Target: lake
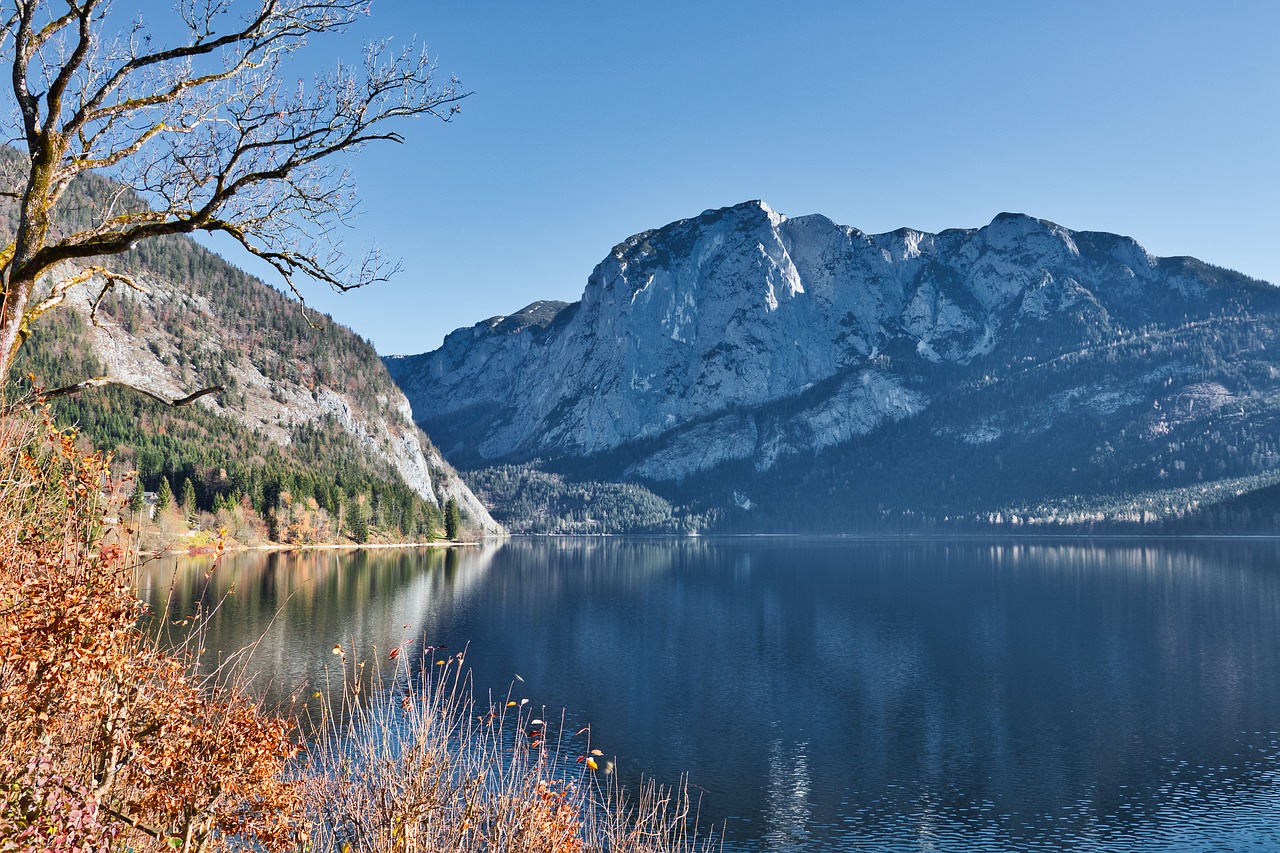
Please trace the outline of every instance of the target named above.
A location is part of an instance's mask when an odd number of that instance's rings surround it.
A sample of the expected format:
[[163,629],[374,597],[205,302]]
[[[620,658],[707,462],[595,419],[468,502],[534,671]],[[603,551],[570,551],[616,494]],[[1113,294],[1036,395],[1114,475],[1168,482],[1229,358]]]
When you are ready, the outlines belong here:
[[200,596],[220,604],[207,635],[211,649],[236,650],[260,638],[251,663],[272,699],[323,688],[333,647],[388,649],[404,637],[466,653],[480,694],[515,692],[575,727],[590,723],[593,743],[616,757],[624,782],[642,774],[670,784],[684,774],[702,793],[702,814],[727,827],[730,851],[1157,851],[1280,850],[1280,542],[1269,540],[946,540],[747,537],[690,539],[524,538],[478,548],[229,555],[207,578],[208,560],[156,561],[141,576],[143,595],[155,605],[171,595],[178,615]]

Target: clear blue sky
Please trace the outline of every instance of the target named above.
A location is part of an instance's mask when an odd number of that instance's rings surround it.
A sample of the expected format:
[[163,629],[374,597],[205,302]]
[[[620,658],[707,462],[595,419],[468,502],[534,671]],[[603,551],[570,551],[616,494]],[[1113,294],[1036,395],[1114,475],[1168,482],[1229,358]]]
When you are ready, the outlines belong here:
[[760,197],[787,216],[818,212],[868,232],[982,226],[1003,210],[1028,213],[1076,229],[1129,234],[1157,255],[1190,255],[1280,284],[1280,2],[913,2],[695,2],[519,2],[375,0],[373,14],[348,41],[316,39],[312,57],[349,55],[371,36],[418,37],[474,93],[453,124],[411,122],[404,145],[373,146],[353,159],[365,210],[349,243],[376,242],[406,268],[392,283],[338,296],[311,286],[308,300],[372,340],[382,354],[423,352],[438,346],[446,332],[542,299],[577,300],[594,265],[628,235],[706,210]]

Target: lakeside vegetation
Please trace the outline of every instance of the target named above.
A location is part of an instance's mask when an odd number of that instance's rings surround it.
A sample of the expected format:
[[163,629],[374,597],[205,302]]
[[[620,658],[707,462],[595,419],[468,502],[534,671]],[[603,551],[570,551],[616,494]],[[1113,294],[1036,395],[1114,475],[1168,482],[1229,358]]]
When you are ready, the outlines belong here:
[[73,432],[57,430],[48,416],[40,426],[10,418],[0,419],[0,459],[6,460],[0,487],[0,727],[0,838],[16,850],[202,849],[217,837],[240,835],[271,849],[284,849],[296,835],[292,824],[301,800],[286,778],[296,747],[287,723],[266,713],[224,679],[200,677],[185,649],[165,652],[137,629],[142,608],[132,589],[132,561],[126,531],[111,524],[115,486],[108,456],[82,453]]
[[166,646],[165,614],[148,620],[133,587],[136,534],[126,523],[132,484],[114,476],[110,454],[85,451],[76,431],[59,429],[47,408],[41,418],[0,418],[0,713],[0,837],[6,850],[101,851],[243,850],[282,851],[501,851],[538,853],[688,853],[716,849],[715,836],[699,834],[687,791],[644,786],[628,804],[586,732],[560,732],[513,697],[491,708],[475,705],[463,655],[414,657],[410,643],[379,656],[336,647],[335,666],[343,683],[340,702],[309,722],[266,708],[248,692],[235,666],[203,667],[199,624],[176,626],[189,640]]

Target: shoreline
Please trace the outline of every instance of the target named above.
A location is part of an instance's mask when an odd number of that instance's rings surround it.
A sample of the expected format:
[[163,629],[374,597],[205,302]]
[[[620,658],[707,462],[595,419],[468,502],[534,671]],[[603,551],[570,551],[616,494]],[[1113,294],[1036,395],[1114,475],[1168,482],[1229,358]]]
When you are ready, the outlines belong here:
[[437,540],[424,542],[378,543],[337,543],[232,545],[219,549],[215,546],[197,546],[186,548],[138,549],[137,555],[148,558],[171,556],[215,556],[220,553],[259,552],[285,552],[311,550],[355,551],[366,550],[479,547],[488,543],[516,539],[621,539],[725,541],[734,540],[885,542],[975,541],[994,540],[1029,542],[1064,541],[1097,541],[1146,540],[1183,541],[1280,540],[1280,533],[1098,533],[1031,531],[1016,532],[922,533],[623,533],[517,533],[466,541]]
[[256,545],[231,545],[220,549],[214,546],[197,546],[189,548],[166,548],[157,550],[141,549],[136,553],[141,557],[186,556],[215,556],[219,554],[256,551],[269,552],[277,552],[311,550],[350,550],[408,548],[433,548],[478,547],[486,540],[464,541],[437,540],[428,542],[382,543],[333,543],[291,544],[271,543]]

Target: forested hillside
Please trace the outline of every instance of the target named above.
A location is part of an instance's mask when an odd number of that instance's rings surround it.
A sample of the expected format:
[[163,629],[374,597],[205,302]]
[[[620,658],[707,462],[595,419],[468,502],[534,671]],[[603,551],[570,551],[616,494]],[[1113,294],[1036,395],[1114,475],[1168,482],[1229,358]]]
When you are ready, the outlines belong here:
[[[271,539],[302,542],[330,538],[417,540],[444,535],[444,505],[454,501],[472,535],[497,530],[486,512],[409,417],[408,405],[388,376],[371,344],[326,316],[317,315],[185,237],[146,240],[128,254],[107,259],[112,270],[129,274],[145,292],[119,284],[106,294],[91,320],[92,303],[103,287],[100,277],[72,292],[67,305],[46,313],[34,327],[14,370],[20,385],[31,380],[48,389],[106,374],[172,400],[212,384],[226,389],[180,408],[163,405],[133,390],[111,387],[89,390],[53,402],[58,420],[78,424],[93,445],[113,450],[120,465],[136,467],[148,491],[158,491],[163,477],[175,492],[189,479],[200,511],[250,506],[269,526]],[[64,216],[75,217],[82,208],[110,204],[120,190],[106,182],[86,177],[69,192]]]

